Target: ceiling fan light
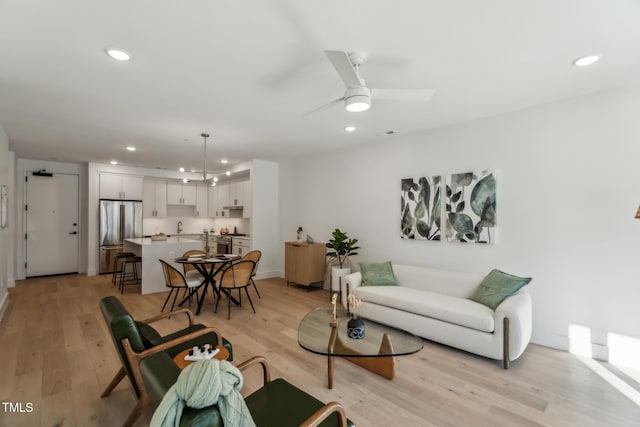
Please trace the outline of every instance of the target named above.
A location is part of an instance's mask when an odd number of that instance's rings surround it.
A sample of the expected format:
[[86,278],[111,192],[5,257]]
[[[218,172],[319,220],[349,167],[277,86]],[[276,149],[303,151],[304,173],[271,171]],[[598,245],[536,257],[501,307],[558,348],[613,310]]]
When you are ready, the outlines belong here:
[[345,94],[345,109],[350,112],[361,112],[365,111],[369,109],[371,104],[371,93],[369,89],[365,87],[360,87],[356,88],[348,89]]
[[[345,109],[350,112],[362,112],[368,110],[370,107],[370,103],[368,97],[361,97],[364,99],[360,100],[355,99],[345,100]],[[359,97],[353,97],[356,98],[361,98]]]

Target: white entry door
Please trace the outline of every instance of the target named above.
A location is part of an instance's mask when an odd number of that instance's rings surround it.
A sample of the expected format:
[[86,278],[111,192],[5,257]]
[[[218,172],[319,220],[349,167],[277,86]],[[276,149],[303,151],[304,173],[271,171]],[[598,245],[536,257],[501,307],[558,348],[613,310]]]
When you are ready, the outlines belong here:
[[79,188],[79,175],[55,174],[51,177],[33,175],[29,173],[27,177],[26,188],[26,231],[25,236],[26,260],[25,269],[27,277],[72,273],[78,273]]

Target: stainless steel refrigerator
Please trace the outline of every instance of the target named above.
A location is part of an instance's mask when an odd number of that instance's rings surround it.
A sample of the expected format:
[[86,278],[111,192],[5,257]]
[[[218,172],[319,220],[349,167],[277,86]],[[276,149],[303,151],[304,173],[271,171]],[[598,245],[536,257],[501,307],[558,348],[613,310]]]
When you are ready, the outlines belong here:
[[143,213],[141,201],[132,201],[100,200],[100,221],[99,238],[100,252],[100,274],[113,272],[113,261],[116,254],[123,251],[124,239],[131,238],[138,238],[142,237],[142,224]]

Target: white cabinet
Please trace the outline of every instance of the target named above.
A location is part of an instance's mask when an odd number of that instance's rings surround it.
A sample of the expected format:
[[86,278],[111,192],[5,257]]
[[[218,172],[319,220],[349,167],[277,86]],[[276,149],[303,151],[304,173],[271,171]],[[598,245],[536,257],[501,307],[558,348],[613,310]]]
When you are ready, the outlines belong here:
[[251,238],[236,237],[232,237],[232,253],[238,255],[242,256],[251,250]]
[[229,205],[229,191],[228,184],[224,183],[219,183],[215,186],[209,187],[209,217],[229,217],[228,213],[222,208]]
[[99,173],[99,193],[101,199],[132,200],[143,200],[143,176],[118,174],[112,173]]
[[198,184],[194,187],[196,187],[196,204],[195,217],[206,217],[210,216],[208,212],[209,212],[208,205],[208,184]]
[[229,205],[238,206],[242,206],[244,198],[244,188],[243,181],[233,181],[228,184],[229,188]]
[[211,186],[209,187],[208,188],[208,198],[209,216],[211,217],[215,217],[219,216],[217,210],[217,186]]
[[231,216],[229,210],[223,208],[230,206],[243,206],[242,218],[250,218],[251,214],[251,201],[252,203],[251,181],[247,179],[244,180],[220,182],[214,187],[209,187],[209,217],[227,217]]
[[222,212],[221,216],[226,216],[224,212],[224,206],[229,206],[229,184],[225,183],[216,185],[218,194],[217,199],[217,203],[218,209]]
[[196,206],[196,186],[182,183],[167,183],[167,204],[172,205],[183,205]]
[[154,217],[162,218],[167,216],[167,181],[148,180],[144,180],[143,190],[143,215],[145,218]]

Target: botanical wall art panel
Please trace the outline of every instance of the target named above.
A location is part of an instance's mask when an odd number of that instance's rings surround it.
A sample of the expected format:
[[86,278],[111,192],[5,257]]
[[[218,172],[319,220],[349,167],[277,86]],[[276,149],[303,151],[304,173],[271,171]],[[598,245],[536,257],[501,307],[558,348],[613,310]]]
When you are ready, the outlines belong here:
[[407,178],[401,180],[401,237],[406,239],[441,240],[441,176],[433,176],[431,177]]
[[457,242],[470,242],[490,244],[495,242],[496,220],[496,184],[495,173],[490,171],[485,171],[478,173],[471,172],[452,174],[447,177],[445,206],[446,216],[446,236],[448,241]]

